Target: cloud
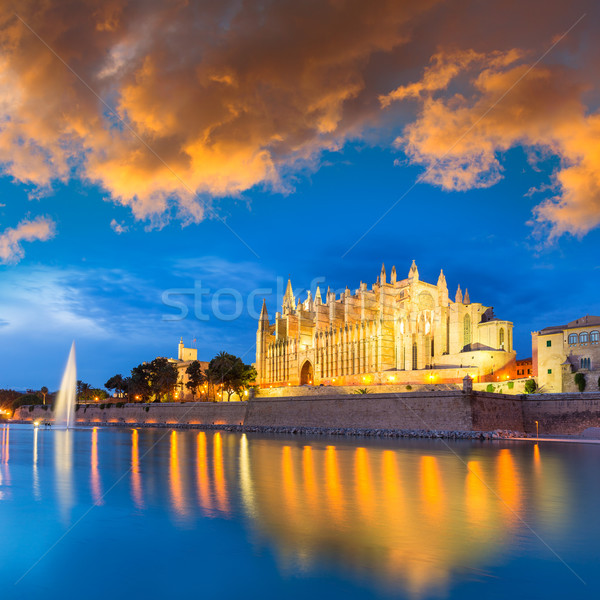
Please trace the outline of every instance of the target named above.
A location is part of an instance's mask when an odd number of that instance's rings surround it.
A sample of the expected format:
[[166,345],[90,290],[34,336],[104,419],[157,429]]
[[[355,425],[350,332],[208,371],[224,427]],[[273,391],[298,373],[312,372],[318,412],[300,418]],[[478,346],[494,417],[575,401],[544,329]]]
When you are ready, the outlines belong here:
[[[406,126],[403,133],[396,141],[412,162],[426,167],[421,179],[446,190],[465,190],[490,187],[504,177],[502,155],[513,147],[522,146],[529,150],[529,159],[534,164],[550,157],[558,158],[558,166],[551,175],[550,196],[533,209],[536,231],[549,235],[550,239],[565,233],[581,236],[600,223],[600,113],[589,112],[582,99],[587,88],[571,69],[558,65],[541,65],[531,68],[531,55],[527,61],[519,49],[504,52],[485,53],[465,52],[436,54],[419,81],[398,88],[380,99],[384,107],[397,100],[416,99],[420,106],[418,117]],[[451,91],[451,85],[458,76],[467,77],[467,84]]]
[[[550,236],[568,232],[580,235],[598,224],[600,211],[596,135],[597,12],[591,0],[554,1],[442,0],[363,2],[359,0],[272,0],[205,2],[167,2],[148,0],[23,0],[0,5],[0,164],[6,174],[43,192],[74,177],[100,185],[115,203],[129,207],[135,216],[159,227],[173,217],[191,224],[218,213],[220,197],[238,196],[257,186],[279,192],[291,191],[297,173],[318,168],[323,152],[338,150],[350,141],[366,139],[371,143],[386,144],[408,123],[399,143],[413,162],[427,167],[426,181],[453,191],[491,186],[503,177],[501,153],[519,144],[561,159],[552,181],[554,191],[534,211],[538,225],[550,227]],[[586,12],[586,17],[526,76],[527,70],[555,38]],[[518,84],[483,120],[478,119],[517,80]],[[416,119],[403,104],[420,107]]]
[[55,232],[55,223],[50,219],[46,217],[38,217],[32,220],[27,219],[20,222],[16,228],[7,228],[0,236],[0,262],[4,264],[19,262],[24,256],[24,250],[22,246],[22,242],[41,241],[46,241],[53,237]]
[[[187,222],[198,222],[214,213],[210,198],[238,195],[258,185],[282,192],[290,188],[286,174],[315,164],[321,151],[338,149],[366,117],[377,112],[375,103],[367,110],[356,103],[366,91],[365,76],[369,62],[375,54],[389,52],[407,42],[414,20],[441,0],[425,0],[417,4],[384,0],[373,6],[360,1],[302,2],[283,1],[175,3],[156,0],[50,0],[44,3],[20,2],[15,16],[10,2],[0,9],[0,43],[4,51],[0,64],[0,160],[6,172],[19,181],[46,188],[76,175],[103,186],[114,201],[130,207],[136,217],[160,224],[173,215]],[[117,112],[113,114],[88,87]]]
[[110,225],[113,230],[114,231],[119,235],[123,233],[125,233],[129,230],[128,226],[125,225],[120,223],[114,219],[113,218],[110,224]]

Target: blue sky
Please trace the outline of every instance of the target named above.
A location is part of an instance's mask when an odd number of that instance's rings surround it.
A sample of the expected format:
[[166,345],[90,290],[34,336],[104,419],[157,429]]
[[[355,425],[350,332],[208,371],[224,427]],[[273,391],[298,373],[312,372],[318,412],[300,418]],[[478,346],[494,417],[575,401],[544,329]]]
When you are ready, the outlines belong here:
[[[586,313],[599,314],[599,231],[593,231],[580,240],[565,236],[549,247],[540,247],[527,224],[534,201],[524,195],[548,174],[530,169],[519,150],[505,157],[510,175],[491,189],[448,193],[423,183],[416,185],[346,256],[342,256],[414,182],[420,168],[393,165],[398,153],[376,147],[350,146],[328,157],[327,165],[297,178],[295,190],[287,195],[252,190],[244,201],[227,202],[226,222],[258,254],[258,258],[219,221],[211,220],[185,227],[176,221],[159,230],[148,230],[92,187],[75,185],[58,188],[52,198],[29,200],[25,190],[4,177],[0,188],[1,198],[10,199],[0,213],[4,223],[15,223],[26,211],[50,215],[57,224],[57,234],[51,241],[28,243],[25,257],[19,264],[1,266],[2,294],[0,300],[1,344],[2,387],[56,387],[72,338],[78,343],[79,377],[99,386],[115,372],[127,372],[134,365],[157,356],[174,356],[180,335],[189,343],[195,337],[201,358],[209,359],[221,349],[244,356],[248,362],[254,358],[255,314],[247,306],[247,297],[258,289],[254,310],[260,309],[261,288],[273,290],[266,300],[271,317],[275,313],[277,288],[289,273],[298,292],[320,279],[333,289],[356,288],[361,280],[374,283],[382,261],[404,273],[416,259],[422,279],[434,282],[443,267],[452,295],[458,285],[468,287],[472,300],[495,306],[497,316],[515,321],[515,346],[520,357],[530,356],[530,332],[551,324],[566,322]],[[191,305],[186,318],[172,321],[181,311],[162,302],[165,290],[193,289],[197,280],[209,291],[203,300],[208,321],[195,318],[190,295],[171,295],[171,299]],[[245,305],[239,318],[231,321],[216,318],[210,306],[213,294],[224,287],[237,290]],[[231,294],[224,293],[217,305],[225,316],[236,311]],[[130,229],[117,235],[109,225],[115,216]]]
[[42,6],[24,5],[17,20],[10,6],[0,6],[0,44],[5,50],[0,67],[0,388],[57,388],[72,339],[78,344],[79,377],[95,386],[155,356],[176,356],[178,338],[195,342],[203,360],[224,349],[253,362],[257,312],[264,294],[272,318],[289,273],[297,293],[320,282],[336,291],[376,281],[382,263],[404,275],[415,259],[422,279],[435,283],[443,267],[452,297],[458,284],[469,289],[471,300],[493,306],[498,317],[515,322],[514,343],[520,357],[531,356],[530,331],[600,312],[600,120],[597,78],[599,12],[594,2],[428,0],[420,3],[265,0],[189,4],[153,1],[50,0]]

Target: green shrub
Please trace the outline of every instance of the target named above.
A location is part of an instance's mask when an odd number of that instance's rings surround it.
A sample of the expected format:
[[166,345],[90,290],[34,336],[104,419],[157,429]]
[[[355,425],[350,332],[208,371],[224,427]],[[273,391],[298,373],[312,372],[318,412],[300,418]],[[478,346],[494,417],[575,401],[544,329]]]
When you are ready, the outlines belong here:
[[149,410],[149,406],[147,406],[145,407],[144,408],[147,413]]
[[76,405],[75,403],[75,410],[76,412],[79,411],[79,410],[81,406],[81,405],[77,403]]
[[125,403],[123,402],[117,402],[115,405],[116,408],[123,408]]
[[412,390],[412,386],[410,385],[406,385],[406,390],[408,391]]
[[103,403],[102,402],[99,406],[99,409],[104,410],[106,405]]
[[33,412],[34,408],[33,404],[32,406],[31,404],[28,408],[29,412]]
[[41,405],[40,408],[45,411],[47,411],[49,407],[47,406],[49,405]]
[[584,391],[586,387],[586,379],[584,374],[582,373],[576,373],[574,377],[574,381],[578,388],[580,392],[584,392]]
[[533,379],[529,379],[525,382],[524,391],[526,394],[530,394],[535,392],[537,388],[537,384],[535,380]]
[[369,392],[370,391],[366,388],[360,388],[356,390],[353,392],[356,394],[368,394]]
[[490,383],[490,384],[487,385],[486,390],[488,392],[494,392],[494,385]]
[[513,381],[509,381],[508,384],[508,389],[513,389],[514,387],[514,383]]

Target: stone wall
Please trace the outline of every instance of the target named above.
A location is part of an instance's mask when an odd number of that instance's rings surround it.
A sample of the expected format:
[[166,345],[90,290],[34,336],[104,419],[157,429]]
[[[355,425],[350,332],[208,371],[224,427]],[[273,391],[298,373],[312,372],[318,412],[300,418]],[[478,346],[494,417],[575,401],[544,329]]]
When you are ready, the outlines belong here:
[[516,397],[512,395],[482,392],[478,392],[470,396],[472,419],[472,429],[476,431],[488,431],[498,429],[507,429],[519,431],[523,431],[523,426],[522,403],[521,397]]
[[[81,423],[134,423],[201,424],[217,424],[238,425],[244,423],[248,402],[199,402],[197,403],[166,403],[144,404],[126,404],[122,407],[118,407],[114,404],[107,408],[102,409],[95,405],[81,406],[76,413],[76,422]],[[53,414],[51,410],[46,411],[40,406],[35,406],[31,413],[28,406],[23,406],[15,411],[14,419],[23,420],[52,420]]]
[[472,422],[469,396],[460,392],[422,393],[408,394],[339,395],[334,397],[259,398],[249,403],[246,425],[326,427],[343,428],[432,429],[470,430]]
[[539,421],[539,434],[580,434],[586,427],[600,427],[600,394],[596,393],[558,394],[545,394],[524,396],[522,404],[524,430],[529,433],[536,433],[535,421]]

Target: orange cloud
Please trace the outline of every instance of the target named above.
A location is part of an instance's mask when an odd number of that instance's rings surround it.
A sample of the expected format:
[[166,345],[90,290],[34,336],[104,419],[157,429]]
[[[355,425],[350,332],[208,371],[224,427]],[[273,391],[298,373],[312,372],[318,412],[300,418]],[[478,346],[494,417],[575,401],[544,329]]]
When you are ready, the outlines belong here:
[[44,217],[38,217],[32,220],[24,220],[19,223],[16,228],[7,228],[4,232],[0,234],[0,262],[4,264],[20,262],[24,255],[24,251],[22,246],[22,242],[41,241],[46,241],[53,237],[55,232],[55,224],[51,219]]
[[[366,138],[388,144],[391,131],[410,120],[398,142],[411,160],[426,167],[425,180],[448,189],[461,190],[492,185],[503,176],[501,153],[518,144],[559,156],[561,163],[552,180],[557,194],[541,203],[534,212],[538,223],[551,227],[551,236],[566,232],[582,234],[600,222],[597,196],[596,117],[583,100],[585,85],[595,85],[595,12],[591,0],[552,1],[386,0],[370,3],[359,0],[269,0],[205,2],[165,2],[161,0],[9,0],[0,4],[0,163],[5,174],[43,189],[75,176],[100,185],[114,202],[130,207],[135,217],[159,226],[173,216],[185,222],[199,222],[218,210],[217,198],[240,195],[257,185],[278,191],[289,191],[297,171],[317,167],[323,151],[340,149],[348,140]],[[586,11],[590,14],[553,52],[568,68],[540,63],[483,120],[479,117],[528,70],[528,64],[547,48],[550,40]],[[419,112],[413,120],[401,103],[418,104]]]
[[[339,148],[377,110],[372,107],[345,114],[349,104],[366,92],[365,72],[371,58],[378,53],[387,53],[407,42],[414,19],[441,0],[416,3],[385,0],[374,5],[355,0],[192,3],[151,0],[52,0],[42,3],[26,0],[0,7],[0,44],[4,50],[0,69],[0,162],[14,179],[44,187],[76,175],[103,186],[115,202],[131,207],[135,217],[159,223],[173,214],[187,222],[199,222],[214,210],[200,198],[235,196],[258,185],[281,191],[287,189],[286,173],[314,164],[322,150]],[[89,88],[116,110],[113,114]]]
[[[552,175],[554,196],[545,200],[533,210],[537,228],[549,232],[550,239],[564,233],[582,235],[600,224],[600,115],[589,113],[581,98],[587,87],[575,78],[573,71],[560,66],[539,65],[532,69],[519,50],[512,49],[508,52],[438,54],[432,58],[432,66],[426,69],[420,81],[400,87],[381,99],[383,106],[395,100],[417,98],[420,104],[419,114],[396,141],[412,162],[425,166],[423,180],[447,190],[465,190],[492,186],[503,177],[502,154],[516,145],[531,148],[537,154],[559,157],[560,165]],[[467,74],[469,82],[456,92],[447,93],[454,79]]]

